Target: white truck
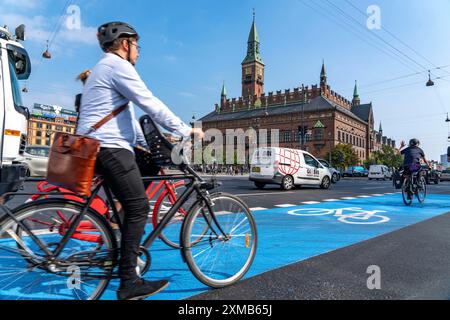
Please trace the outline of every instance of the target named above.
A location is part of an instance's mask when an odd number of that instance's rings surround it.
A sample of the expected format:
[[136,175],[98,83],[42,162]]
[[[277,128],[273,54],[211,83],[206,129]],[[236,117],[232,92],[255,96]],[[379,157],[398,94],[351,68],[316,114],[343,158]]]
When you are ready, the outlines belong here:
[[13,192],[18,190],[26,176],[27,166],[22,162],[27,140],[27,125],[29,117],[29,110],[23,106],[19,81],[28,79],[31,72],[31,65],[29,55],[20,42],[25,40],[25,26],[21,25],[16,29],[15,36],[5,27],[0,27],[0,133],[0,196],[7,192]]

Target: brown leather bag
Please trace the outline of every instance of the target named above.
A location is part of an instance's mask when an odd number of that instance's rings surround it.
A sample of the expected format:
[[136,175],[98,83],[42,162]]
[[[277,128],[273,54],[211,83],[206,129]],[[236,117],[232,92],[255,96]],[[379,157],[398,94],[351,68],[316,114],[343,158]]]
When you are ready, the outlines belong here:
[[[57,132],[50,153],[47,174],[47,181],[52,184],[69,190],[76,193],[77,195],[89,197],[91,194],[92,183],[95,171],[97,156],[100,150],[100,141],[86,136],[82,136],[59,132]],[[88,134],[98,130],[102,126],[125,110],[129,106],[127,104],[117,109],[92,127]]]

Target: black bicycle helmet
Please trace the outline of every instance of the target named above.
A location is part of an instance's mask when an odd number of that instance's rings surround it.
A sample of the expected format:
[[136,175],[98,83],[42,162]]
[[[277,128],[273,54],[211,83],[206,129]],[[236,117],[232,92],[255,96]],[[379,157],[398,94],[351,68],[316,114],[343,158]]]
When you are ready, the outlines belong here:
[[411,139],[409,143],[410,148],[411,147],[415,147],[420,145],[420,141],[417,139]]
[[122,22],[110,22],[103,25],[98,28],[98,34],[97,36],[102,50],[106,52],[108,48],[114,41],[120,37],[136,37],[139,41],[139,36],[137,32],[133,27],[126,23]]

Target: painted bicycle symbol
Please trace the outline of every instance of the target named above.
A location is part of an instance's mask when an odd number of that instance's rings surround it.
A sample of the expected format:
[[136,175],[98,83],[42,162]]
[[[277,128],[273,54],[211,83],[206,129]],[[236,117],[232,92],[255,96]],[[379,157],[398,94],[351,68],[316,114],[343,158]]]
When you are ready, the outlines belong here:
[[375,210],[367,210],[360,208],[354,207],[349,208],[331,209],[309,208],[297,209],[289,211],[288,212],[289,215],[298,216],[321,216],[332,215],[338,218],[338,221],[343,223],[359,225],[369,225],[385,223],[391,220],[389,218],[379,214],[382,213],[387,213],[387,211]]

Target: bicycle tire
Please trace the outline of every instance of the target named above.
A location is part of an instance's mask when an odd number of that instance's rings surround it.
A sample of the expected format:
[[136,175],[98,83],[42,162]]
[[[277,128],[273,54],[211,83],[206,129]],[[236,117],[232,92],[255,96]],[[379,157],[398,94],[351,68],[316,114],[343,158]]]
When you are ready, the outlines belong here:
[[[419,202],[419,203],[423,203],[426,201],[427,195],[427,184],[424,178],[422,177],[418,179],[417,185],[416,196]],[[423,190],[423,199],[419,194],[419,187],[420,189],[422,184]]]
[[[180,237],[183,224],[185,218],[188,212],[189,212],[193,206],[188,204],[188,209],[181,208],[179,213],[171,219],[171,220],[161,233],[159,237],[165,244],[174,249],[181,249],[180,241]],[[154,208],[152,222],[154,228],[156,228],[159,223],[168,211],[161,209],[163,205],[166,206],[166,204],[172,206],[176,203],[177,199],[173,197],[174,196],[167,189],[161,196],[160,201],[158,201]],[[177,184],[175,188],[185,187],[185,184]],[[206,226],[204,232],[206,232],[208,228]]]
[[[180,234],[185,215],[188,213],[183,211],[185,209],[180,209],[181,212],[177,213],[177,215],[172,218],[168,225],[179,225],[179,231],[174,231],[171,233],[179,233],[174,237],[166,235],[167,230],[163,230],[159,236],[160,239],[167,245],[172,248],[176,249],[180,249]],[[152,220],[153,228],[156,228],[159,223],[168,211],[169,210],[161,210],[168,204],[173,205],[177,200],[175,195],[175,199],[168,189],[166,189],[159,199],[155,205],[153,212]],[[186,186],[183,184],[175,184],[175,189]],[[178,230],[178,226],[172,228]],[[180,216],[183,215],[183,217]]]
[[[17,299],[23,298],[27,300],[31,299],[46,300],[77,298],[81,300],[97,300],[101,298],[111,279],[118,257],[117,242],[111,228],[104,218],[90,207],[83,219],[92,223],[101,236],[102,245],[107,249],[98,251],[76,251],[66,257],[65,266],[70,262],[80,265],[86,277],[81,282],[81,272],[79,282],[80,288],[63,288],[71,278],[69,271],[70,266],[65,270],[60,261],[54,262],[56,271],[50,271],[50,267],[40,266],[34,267],[28,271],[22,272],[26,277],[26,272],[32,273],[36,270],[41,272],[34,277],[40,277],[53,284],[49,287],[52,295],[46,296],[41,292],[30,292],[25,296],[13,297]],[[36,218],[31,219],[37,214],[54,211],[72,213],[72,217],[81,213],[84,207],[82,204],[64,199],[45,199],[25,204],[13,210],[12,213],[16,219],[25,223],[31,228],[33,222],[35,229],[31,232],[36,236],[40,236],[44,240],[46,236],[49,241],[43,241],[48,249],[57,243],[53,243],[51,238],[58,234],[57,228],[46,230],[42,221],[39,228]],[[20,257],[29,264],[36,264],[38,258],[45,259],[33,250],[34,257],[25,254],[22,245],[26,239],[30,243],[25,246],[36,245],[21,227],[17,225],[11,217],[7,216],[0,223],[0,237],[4,236],[14,228],[18,240],[10,244],[6,244],[6,238],[0,238],[4,241],[0,244],[0,252],[12,252],[14,246],[20,255],[16,257],[17,268],[26,268],[21,266]],[[93,259],[97,258],[96,253],[108,252],[106,257],[98,259],[93,263]],[[4,254],[0,254],[0,280],[2,275],[2,258],[6,259]],[[93,293],[89,295],[82,288],[94,287]],[[98,285],[94,286],[87,283],[92,280],[99,281]],[[77,244],[77,239],[70,239],[69,243]],[[30,283],[40,284],[38,281],[28,282],[27,290]],[[52,275],[56,277],[51,281],[47,280]],[[58,287],[62,296],[57,296]],[[81,294],[81,291],[87,295]]]
[[[211,233],[203,235],[206,239],[198,241],[198,235],[192,233],[196,221],[200,221],[200,225],[199,230],[203,228],[201,218],[199,219],[200,213],[204,220],[212,221],[212,217],[204,218],[205,213],[201,210],[205,208],[202,200],[198,201],[185,219],[182,232],[183,255],[188,266],[192,273],[199,281],[208,286],[214,288],[221,288],[232,285],[244,277],[250,268],[254,260],[257,249],[257,230],[255,221],[247,205],[240,199],[232,195],[221,193],[217,193],[210,196],[215,212],[216,217],[225,233],[230,232],[226,235],[232,237],[228,240],[219,239]],[[232,271],[234,262],[239,258],[237,253],[239,248],[244,248],[244,247],[234,244],[235,249],[234,254],[222,255],[222,260],[218,260],[220,252],[226,244],[230,243],[235,239],[243,238],[244,235],[230,235],[231,232],[237,231],[247,219],[249,230],[242,231],[242,233],[246,232],[245,237],[245,249],[241,251],[246,255],[243,262],[238,264],[236,273]],[[225,199],[238,206],[239,214],[243,214],[244,218],[238,223],[237,218],[233,217],[238,226],[229,226],[225,220],[232,221],[231,213],[220,213],[215,209],[217,204]],[[205,261],[201,264],[197,261],[197,257],[204,251],[200,246],[206,244],[207,250],[212,250],[218,246],[221,242],[223,247],[216,252],[216,259],[212,264],[213,267],[219,267],[217,271],[212,269],[206,274],[204,267]],[[211,257],[211,251],[206,258]],[[201,250],[199,255],[196,250]],[[229,210],[233,210],[230,205]],[[191,237],[195,239],[191,242]]]
[[402,195],[403,201],[406,206],[411,206],[411,203],[412,205],[414,195],[413,194],[411,195],[409,194],[409,190],[411,181],[408,180],[408,181],[403,184],[402,189]]

